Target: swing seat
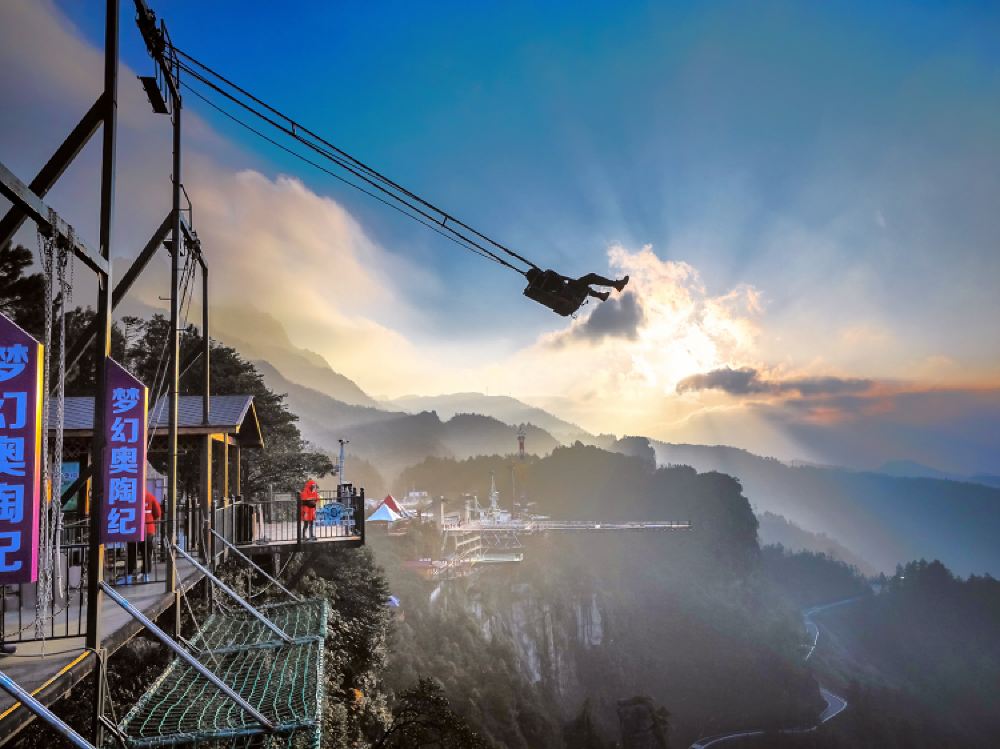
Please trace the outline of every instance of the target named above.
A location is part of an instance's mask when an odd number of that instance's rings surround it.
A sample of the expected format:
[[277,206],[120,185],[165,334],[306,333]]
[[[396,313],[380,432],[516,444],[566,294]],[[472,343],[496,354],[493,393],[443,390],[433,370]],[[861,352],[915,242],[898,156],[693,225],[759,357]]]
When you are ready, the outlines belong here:
[[561,316],[570,316],[578,310],[585,300],[587,295],[586,289],[578,290],[566,282],[560,275],[553,271],[547,270],[528,283],[522,294],[527,297],[551,309]]

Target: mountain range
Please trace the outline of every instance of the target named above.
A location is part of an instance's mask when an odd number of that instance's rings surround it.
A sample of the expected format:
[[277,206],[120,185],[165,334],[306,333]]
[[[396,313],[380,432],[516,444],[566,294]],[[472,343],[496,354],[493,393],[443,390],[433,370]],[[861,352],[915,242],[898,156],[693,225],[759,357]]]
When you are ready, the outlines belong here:
[[738,477],[755,511],[777,513],[807,531],[826,534],[877,568],[889,572],[901,561],[920,558],[941,559],[961,575],[1000,571],[1000,546],[996,542],[1000,529],[1000,489],[986,485],[941,479],[897,477],[879,473],[803,465],[793,466],[733,447],[678,444],[651,441],[660,464],[690,465],[699,471],[718,471]]
[[[291,381],[324,394],[346,404],[360,406],[377,406],[377,402],[362,390],[354,381],[335,371],[323,357],[311,351],[296,346],[292,343],[280,322],[271,315],[248,306],[213,308],[211,323],[213,337],[238,350],[247,360],[268,362]],[[252,331],[252,335],[246,336],[242,331]]]
[[[345,403],[317,390],[292,382],[267,362],[256,360],[255,365],[269,387],[276,392],[287,394],[288,407],[299,416],[299,425],[304,437],[322,449],[334,453],[341,438],[350,439],[350,452],[376,465],[384,476],[391,477],[406,467],[431,456],[462,459],[482,454],[512,454],[516,452],[518,428],[487,415],[459,413],[443,420],[436,412],[407,413]],[[538,454],[546,454],[560,443],[548,432],[533,425],[526,425],[526,440]]]
[[508,396],[486,395],[474,392],[432,396],[409,395],[382,402],[384,406],[409,412],[434,411],[445,420],[457,414],[478,413],[487,415],[511,425],[532,424],[546,431],[561,442],[567,444],[576,441],[591,442],[594,438],[583,429],[540,408],[534,407]]
[[[860,472],[834,466],[786,463],[727,446],[672,444],[635,436],[593,435],[564,419],[510,397],[469,392],[434,396],[413,395],[379,402],[316,353],[294,346],[277,320],[260,311],[223,309],[214,315],[214,334],[255,362],[270,388],[287,396],[287,404],[298,415],[304,437],[322,449],[334,454],[340,438],[350,439],[350,452],[374,464],[389,483],[407,467],[432,456],[462,459],[485,454],[509,455],[516,452],[518,425],[525,425],[527,453],[544,456],[560,445],[578,441],[666,465],[683,463],[701,472],[715,471],[736,477],[761,520],[761,538],[789,546],[827,552],[866,571],[891,571],[898,562],[922,557],[942,559],[959,574],[1000,572],[1000,492],[998,476],[954,476],[911,461],[892,461],[876,472]],[[254,344],[231,331],[255,329]]]

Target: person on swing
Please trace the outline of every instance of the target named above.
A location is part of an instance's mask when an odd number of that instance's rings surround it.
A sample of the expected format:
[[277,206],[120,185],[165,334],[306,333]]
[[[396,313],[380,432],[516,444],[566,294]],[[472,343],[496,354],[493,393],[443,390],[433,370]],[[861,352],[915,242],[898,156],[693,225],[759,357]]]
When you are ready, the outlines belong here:
[[609,291],[598,292],[590,286],[601,286],[614,288],[619,292],[623,291],[629,280],[627,275],[619,280],[613,280],[595,273],[590,273],[575,279],[564,276],[551,269],[545,271],[533,266],[525,273],[529,285],[524,290],[525,295],[551,308],[559,314],[565,316],[575,313],[588,297],[593,297],[605,302],[611,296]]

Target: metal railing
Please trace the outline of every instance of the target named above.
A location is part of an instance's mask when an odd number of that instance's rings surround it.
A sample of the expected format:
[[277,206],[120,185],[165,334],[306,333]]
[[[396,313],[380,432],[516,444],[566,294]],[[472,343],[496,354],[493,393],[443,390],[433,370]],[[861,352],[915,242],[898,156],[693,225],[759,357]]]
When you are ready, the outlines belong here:
[[[349,483],[337,490],[322,490],[315,508],[308,508],[297,495],[289,493],[275,493],[261,501],[246,503],[238,513],[235,546],[298,545],[324,541],[347,540],[364,541],[364,489],[357,490]],[[308,521],[313,509],[315,520]]]
[[[52,573],[53,602],[51,608],[39,604],[39,582],[0,587],[0,643],[16,643],[43,639],[62,639],[86,635],[87,574],[89,553],[89,520],[76,511],[64,513],[57,564]],[[165,582],[168,552],[167,514],[164,510],[163,518],[146,524],[153,526],[153,534],[148,533],[146,542],[106,544],[102,576],[109,585],[121,588]],[[178,546],[199,555],[204,549],[204,534],[199,532],[197,502],[181,501],[178,506]]]
[[[364,542],[364,491],[345,484],[340,490],[320,492],[315,521],[311,529],[305,524],[302,501],[294,494],[275,494],[262,501],[246,501],[238,497],[216,498],[212,511],[212,526],[220,536],[235,547],[252,548],[270,544],[299,546],[313,543],[310,530],[314,531],[316,541],[347,541]],[[0,643],[20,643],[43,639],[59,639],[79,637],[86,635],[87,574],[89,551],[89,520],[74,511],[64,514],[57,567],[52,575],[53,603],[51,608],[38,605],[39,582],[0,587]],[[151,522],[154,532],[142,543],[106,544],[103,572],[105,583],[119,589],[166,582],[169,554],[168,514],[165,507],[162,518]],[[178,504],[177,547],[204,561],[211,559],[216,563],[229,556],[230,550],[209,532],[204,514],[197,499],[186,498]]]

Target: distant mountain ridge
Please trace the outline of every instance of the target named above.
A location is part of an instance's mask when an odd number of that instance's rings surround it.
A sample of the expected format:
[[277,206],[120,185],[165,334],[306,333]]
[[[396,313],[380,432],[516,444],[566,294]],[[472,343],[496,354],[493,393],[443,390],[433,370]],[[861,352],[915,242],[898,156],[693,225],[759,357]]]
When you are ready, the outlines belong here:
[[435,411],[443,419],[449,419],[458,414],[474,413],[489,416],[515,426],[523,423],[532,424],[548,432],[563,443],[571,443],[577,440],[588,442],[594,438],[579,426],[559,418],[540,408],[534,407],[508,396],[488,395],[476,392],[464,392],[434,396],[409,395],[384,401],[385,406],[410,412]]
[[[287,394],[287,405],[299,418],[299,425],[304,437],[322,449],[333,452],[341,438],[349,439],[351,452],[375,464],[387,478],[407,467],[430,456],[462,459],[482,454],[508,455],[517,452],[517,428],[492,417],[476,414],[457,414],[446,420],[429,411],[412,414],[344,403],[316,390],[292,382],[267,362],[257,361],[255,365],[269,387],[276,392]],[[559,445],[558,441],[544,430],[530,424],[525,430],[531,453],[546,455]]]
[[[219,307],[213,309],[212,326],[212,336],[237,349],[246,359],[266,361],[290,381],[305,386],[350,405],[377,406],[377,402],[366,393],[354,381],[335,371],[323,357],[316,353],[296,346],[291,342],[284,328],[276,318],[251,306],[241,307]],[[253,337],[245,337],[240,331],[253,330]]]
[[855,567],[864,575],[874,575],[877,571],[869,562],[845,547],[837,541],[822,533],[814,533],[803,529],[779,515],[769,512],[765,512],[758,515],[759,526],[758,531],[761,545],[780,545],[790,552],[805,551],[824,554],[833,559],[844,562]]
[[719,471],[738,478],[756,511],[777,513],[805,530],[828,535],[854,553],[871,562],[879,570],[892,571],[897,563],[916,558],[940,559],[961,574],[999,573],[1000,565],[1000,489],[978,484],[926,478],[903,478],[877,473],[851,471],[846,469],[788,465],[773,458],[765,458],[733,447],[678,444],[651,441],[659,463],[689,465],[699,471]]
[[[854,556],[888,572],[899,562],[921,557],[940,558],[961,574],[1000,571],[1000,488],[1000,478],[993,476],[957,477],[911,461],[890,461],[877,473],[858,472],[838,467],[805,464],[791,465],[732,447],[672,444],[639,437],[589,434],[578,426],[513,398],[472,392],[433,396],[408,396],[379,403],[348,378],[334,371],[322,357],[292,344],[278,320],[255,309],[221,309],[215,312],[214,335],[256,362],[269,387],[287,395],[290,409],[299,416],[304,437],[333,453],[340,437],[351,440],[351,451],[376,465],[387,479],[430,456],[464,458],[486,454],[512,455],[517,449],[517,424],[527,424],[527,452],[545,456],[557,446],[577,441],[664,464],[685,464],[701,472],[718,471],[738,478],[758,513],[776,513],[803,532],[797,536],[805,549],[825,541],[807,538],[809,534],[825,534],[830,542],[842,545],[839,558]],[[254,344],[231,331],[249,328],[254,330]]]
[[931,478],[952,481],[974,483],[1000,488],[1000,476],[985,474],[979,474],[967,476],[945,472],[911,460],[895,460],[884,463],[877,472],[903,478]]

